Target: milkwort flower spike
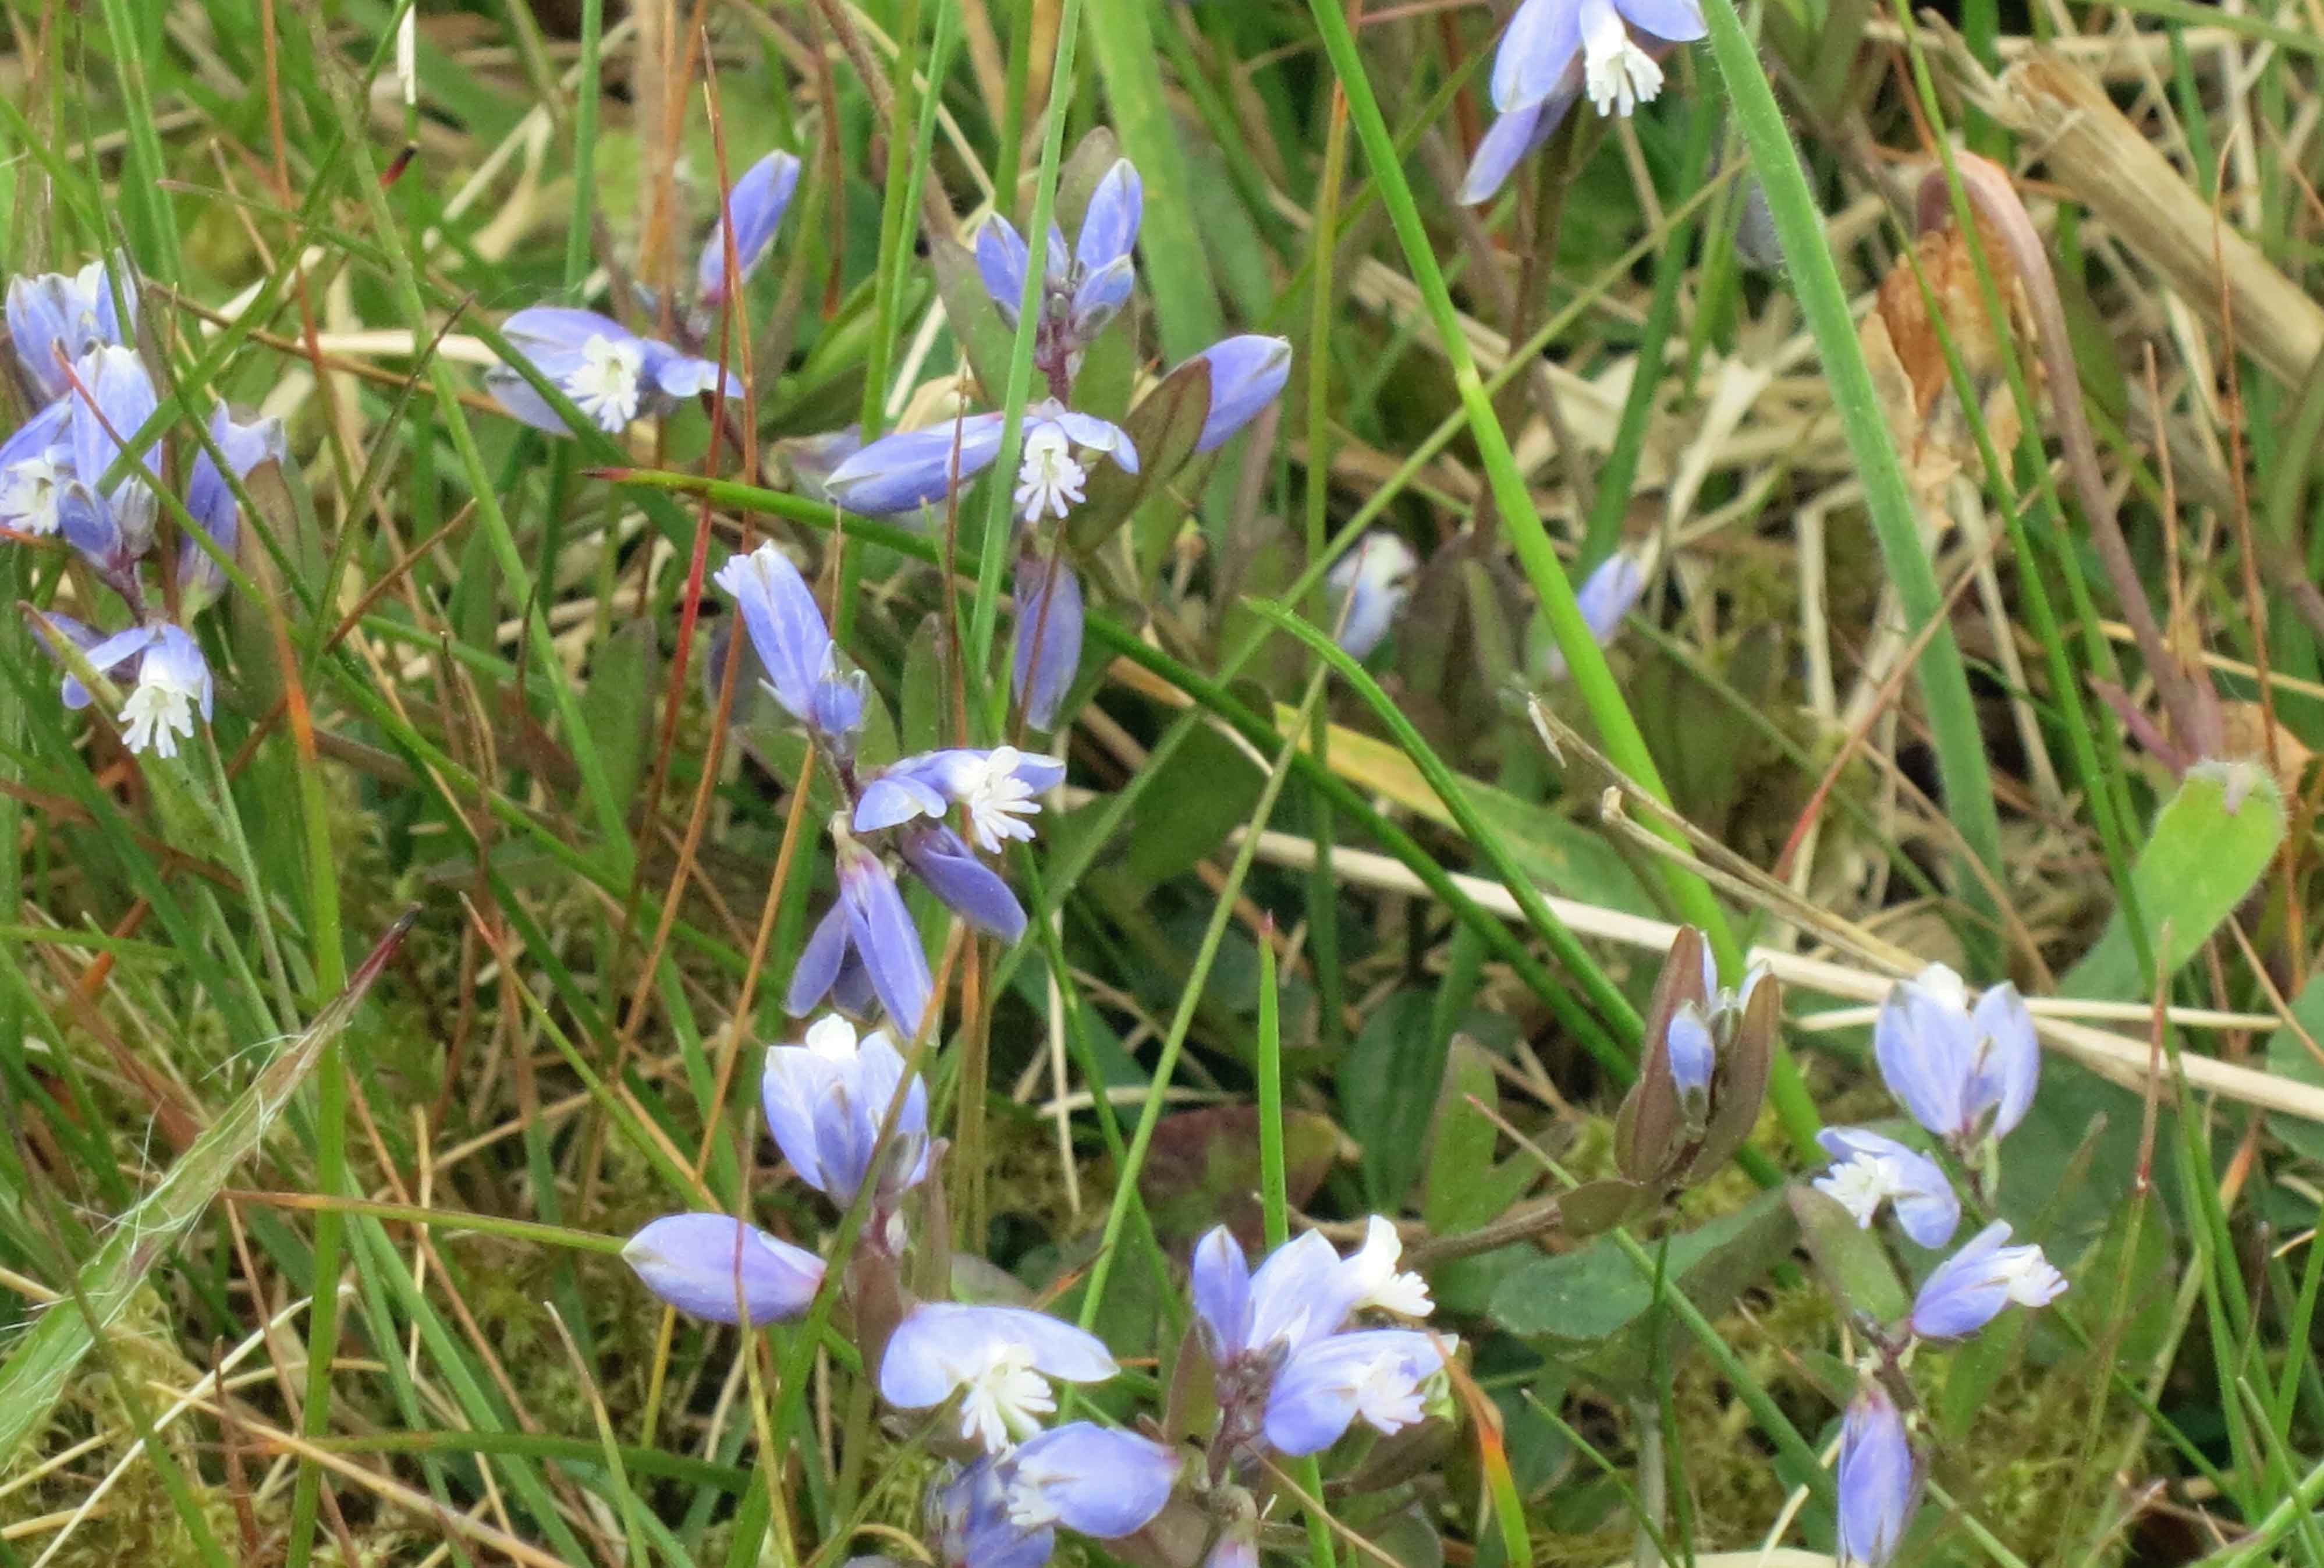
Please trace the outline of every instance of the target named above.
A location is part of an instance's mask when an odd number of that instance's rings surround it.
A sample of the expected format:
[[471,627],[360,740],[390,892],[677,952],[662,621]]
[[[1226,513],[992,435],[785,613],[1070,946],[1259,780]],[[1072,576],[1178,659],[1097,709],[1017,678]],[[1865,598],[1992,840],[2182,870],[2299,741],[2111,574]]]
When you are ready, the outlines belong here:
[[[1129,300],[1135,281],[1133,251],[1143,215],[1142,180],[1128,159],[1118,159],[1093,190],[1078,236],[1069,251],[1061,230],[1053,224],[1047,237],[1034,345],[1034,363],[1057,400],[1065,399],[1088,346]],[[978,233],[974,252],[980,280],[1005,322],[1013,327],[1018,323],[1030,257],[1026,240],[1005,217],[996,211]]]
[[1601,115],[1626,115],[1659,95],[1665,77],[1655,57],[1674,44],[1699,40],[1708,32],[1698,0],[1522,0],[1502,37],[1490,81],[1490,98],[1499,116],[1477,148],[1461,191],[1462,201],[1474,205],[1492,198],[1517,162],[1539,149],[1583,95]]
[[1645,1191],[1702,1181],[1725,1163],[1747,1139],[1765,1100],[1781,1007],[1781,987],[1759,966],[1751,968],[1736,989],[1721,988],[1703,935],[1693,927],[1681,927],[1667,952],[1645,1021],[1646,1052],[1638,1080],[1618,1108],[1615,1127],[1615,1159],[1622,1178]]

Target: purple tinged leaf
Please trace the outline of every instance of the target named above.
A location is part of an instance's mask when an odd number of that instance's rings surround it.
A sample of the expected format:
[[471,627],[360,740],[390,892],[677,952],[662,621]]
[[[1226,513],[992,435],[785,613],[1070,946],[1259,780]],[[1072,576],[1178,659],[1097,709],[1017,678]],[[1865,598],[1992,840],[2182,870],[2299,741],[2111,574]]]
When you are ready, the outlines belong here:
[[641,1229],[624,1248],[622,1255],[654,1296],[694,1317],[731,1325],[745,1321],[752,1327],[800,1315],[811,1303],[823,1278],[824,1262],[814,1255],[723,1214],[687,1213],[661,1218]]

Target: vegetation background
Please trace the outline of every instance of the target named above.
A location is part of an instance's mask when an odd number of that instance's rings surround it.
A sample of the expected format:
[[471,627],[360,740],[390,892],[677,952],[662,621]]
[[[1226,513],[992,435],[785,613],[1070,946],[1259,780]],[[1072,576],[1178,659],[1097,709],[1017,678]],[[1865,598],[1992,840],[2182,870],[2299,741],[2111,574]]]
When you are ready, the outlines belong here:
[[[1143,173],[1147,214],[1119,383],[1242,328],[1295,340],[1289,391],[1201,480],[1148,497],[1104,551],[1061,796],[1007,870],[1036,918],[1025,945],[964,948],[936,1073],[957,1244],[997,1291],[1068,1291],[1127,1358],[1170,1354],[1167,1281],[1101,1242],[1257,1224],[1262,1146],[1281,1148],[1285,1200],[1322,1222],[1397,1215],[1468,1354],[1459,1417],[1416,1475],[1329,1498],[1337,1530],[1268,1549],[1421,1568],[1831,1549],[1828,1474],[1852,1314],[1899,1298],[1895,1262],[1849,1232],[1802,1234],[1775,1184],[1814,1167],[1817,1123],[1890,1114],[1866,1054],[1871,1002],[1931,959],[2037,998],[2052,1055],[1997,1200],[2075,1279],[2060,1309],[1925,1367],[1934,1498],[1908,1550],[1925,1562],[2324,1563],[2324,1378],[2315,1354],[2324,1070],[2312,747],[2322,747],[2324,11],[2312,0],[1969,0],[1945,19],[1856,0],[1707,0],[1711,32],[1633,120],[1577,116],[1489,208],[1455,206],[1503,6],[1482,0],[550,0],[465,5],[8,0],[0,78],[0,264],[24,274],[127,247],[175,384],[283,418],[294,460],[257,485],[244,586],[212,620],[215,737],[161,764],[71,712],[18,616],[0,636],[0,1563],[745,1563],[916,1555],[922,1462],[882,1436],[843,1340],[704,1330],[659,1310],[618,1260],[626,1234],[667,1210],[715,1204],[811,1242],[825,1220],[774,1168],[748,1091],[821,876],[797,835],[827,808],[779,736],[723,737],[703,696],[706,565],[770,533],[807,561],[904,745],[992,740],[1006,587],[981,559],[981,493],[940,533],[841,521],[792,479],[799,438],[924,415],[963,372],[928,252],[995,204],[1022,225],[1112,142]],[[801,191],[728,347],[749,384],[742,457],[693,409],[620,438],[548,441],[481,395],[507,311],[673,281],[733,172],[774,146],[802,157]],[[1598,1238],[1555,1199],[1612,1167],[1609,1117],[1639,1048],[1637,1016],[1674,920],[1779,963],[1788,1043],[1747,1160]],[[1371,528],[1393,529],[1422,561],[1390,645],[1326,679],[1323,564]],[[2032,213],[2060,310],[2016,259],[1960,242],[1957,151],[1993,161]],[[1573,579],[1622,547],[1653,569],[1608,659],[1548,656]],[[2172,728],[2124,609],[2130,587],[2223,704],[2216,734]],[[0,551],[7,600],[71,603],[58,551]],[[2064,388],[2079,385],[2099,485],[2074,466]],[[2127,582],[2095,514],[2120,515]]]

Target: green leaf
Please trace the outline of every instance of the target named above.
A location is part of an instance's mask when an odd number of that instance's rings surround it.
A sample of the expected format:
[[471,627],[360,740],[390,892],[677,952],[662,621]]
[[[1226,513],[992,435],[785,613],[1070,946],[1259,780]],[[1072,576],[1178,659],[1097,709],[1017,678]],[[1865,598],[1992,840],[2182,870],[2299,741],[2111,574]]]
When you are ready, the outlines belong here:
[[652,621],[641,618],[626,623],[607,638],[591,661],[588,683],[580,698],[581,712],[596,743],[609,787],[618,799],[634,798],[642,777],[660,660],[657,627]]
[[1132,409],[1121,423],[1139,456],[1139,472],[1133,475],[1111,461],[1100,461],[1090,475],[1084,505],[1076,509],[1067,526],[1068,543],[1083,552],[1097,548],[1148,498],[1157,494],[1190,460],[1210,409],[1211,374],[1208,360],[1191,360],[1178,366]]
[[[2295,1029],[2288,1023],[2271,1035],[2266,1048],[2266,1065],[2271,1073],[2300,1083],[2324,1087],[2324,1066]],[[2324,1127],[2306,1119],[2278,1113],[2269,1117],[2270,1129],[2282,1143],[2310,1159],[2324,1163]],[[2324,974],[2313,974],[2292,1003],[2291,1015],[2310,1040],[2324,1046]]]
[[115,1222],[102,1248],[79,1268],[76,1287],[80,1301],[61,1301],[42,1314],[0,1367],[0,1473],[5,1473],[26,1439],[43,1426],[75,1369],[93,1343],[93,1332],[106,1330],[119,1320],[158,1262],[197,1221],[241,1161],[254,1152],[327,1047],[340,1036],[412,921],[409,914],[392,927],[350,980],[349,987],[264,1068],[256,1081],[207,1128],[145,1197]]
[[1910,1308],[1910,1298],[1884,1245],[1872,1231],[1861,1227],[1840,1203],[1811,1185],[1795,1185],[1789,1190],[1789,1199],[1804,1242],[1828,1289],[1845,1310],[1863,1313],[1882,1324],[1900,1322]]
[[[2280,790],[2261,763],[2244,761],[2198,763],[2161,810],[2133,871],[2132,881],[2148,947],[2165,978],[2177,974],[2255,886],[2283,841],[2286,817]],[[2097,944],[2059,982],[2060,994],[2088,999],[2145,1000],[2147,996],[2126,912],[2118,908]]]
[[930,246],[929,258],[950,329],[989,399],[997,399],[1005,384],[1013,337],[984,288],[972,253],[954,240],[937,237]]
[[[1506,1280],[1493,1296],[1489,1315],[1512,1333],[1540,1341],[1547,1352],[1568,1357],[1596,1379],[1628,1388],[1654,1365],[1646,1334],[1657,1320],[1667,1335],[1674,1327],[1668,1314],[1653,1314],[1654,1285],[1609,1236],[1570,1253],[1541,1259]],[[1762,1193],[1745,1208],[1668,1240],[1665,1285],[1683,1292],[1705,1316],[1715,1316],[1789,1252],[1799,1238],[1798,1225],[1784,1191]]]
[[1498,1109],[1497,1084],[1489,1054],[1472,1040],[1457,1037],[1452,1042],[1431,1132],[1422,1213],[1431,1231],[1441,1237],[1477,1229],[1500,1216],[1538,1175],[1538,1166],[1529,1158],[1497,1166],[1493,1158],[1500,1131],[1488,1112]]
[[1136,887],[1150,888],[1184,872],[1218,849],[1232,830],[1247,822],[1264,785],[1264,777],[1245,752],[1212,730],[1196,731],[1164,765],[1142,797],[1132,825],[1123,868]]
[[1385,1212],[1398,1208],[1418,1171],[1432,1102],[1409,1090],[1416,1073],[1424,1070],[1430,1046],[1427,1029],[1433,1000],[1425,991],[1399,990],[1370,1014],[1338,1066],[1336,1081],[1342,1123],[1362,1147],[1360,1164],[1368,1199]]

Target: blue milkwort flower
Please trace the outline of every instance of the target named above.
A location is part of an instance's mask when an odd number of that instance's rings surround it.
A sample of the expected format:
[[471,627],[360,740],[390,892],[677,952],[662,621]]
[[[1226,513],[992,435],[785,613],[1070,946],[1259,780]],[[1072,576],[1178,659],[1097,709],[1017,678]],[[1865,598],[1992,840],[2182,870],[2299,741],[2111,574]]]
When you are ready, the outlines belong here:
[[[185,503],[189,515],[223,556],[232,559],[238,547],[240,514],[234,491],[207,449],[198,452],[189,469]],[[210,435],[237,481],[245,479],[264,462],[287,462],[288,451],[281,421],[269,417],[241,422],[222,401],[215,407],[209,423]],[[189,534],[181,538],[176,575],[181,616],[190,617],[223,595],[228,579],[219,563]]]
[[1386,530],[1372,530],[1334,561],[1325,578],[1336,619],[1335,640],[1352,657],[1361,661],[1383,641],[1410,595],[1418,558],[1401,537]]
[[1222,1420],[1217,1452],[1230,1456],[1263,1440],[1284,1455],[1302,1456],[1330,1447],[1358,1417],[1387,1434],[1424,1418],[1423,1386],[1443,1368],[1444,1349],[1428,1333],[1401,1329],[1347,1328],[1351,1317],[1370,1307],[1415,1319],[1433,1307],[1424,1280],[1397,1268],[1402,1245],[1392,1223],[1374,1215],[1361,1248],[1343,1259],[1319,1232],[1309,1231],[1284,1245],[1252,1272],[1229,1228],[1219,1226],[1198,1241],[1193,1262],[1193,1298],[1214,1370]]
[[802,948],[786,999],[786,1009],[795,1017],[813,1010],[828,994],[849,1011],[862,1012],[873,996],[907,1037],[918,1037],[933,1001],[933,982],[918,934],[891,873],[879,854],[855,838],[841,818],[835,818],[829,828],[835,845],[838,896]]
[[1988,989],[1971,1009],[1962,978],[1942,964],[1932,964],[1913,979],[1897,982],[1881,1009],[1874,1031],[1875,1056],[1886,1085],[1920,1124],[1965,1154],[2006,1135],[2022,1119],[2033,1100],[2039,1072],[2039,1047],[2030,1013],[2013,984]]
[[6,291],[5,318],[15,352],[35,392],[44,403],[64,397],[69,387],[65,367],[82,359],[90,350],[108,345],[130,346],[134,337],[137,300],[125,254],[120,258],[121,304],[128,308],[125,320],[115,302],[113,272],[105,260],[92,261],[73,275],[48,274],[11,279]]
[[1013,943],[1022,935],[1027,924],[1025,913],[1006,882],[980,859],[951,827],[924,820],[903,827],[893,840],[903,864],[945,906],[974,926],[1005,943]]
[[744,555],[732,556],[712,580],[735,599],[752,648],[768,676],[764,684],[769,695],[844,765],[852,760],[863,714],[865,681],[861,672],[843,669],[840,655],[809,588],[788,558],[770,541]]
[[878,1133],[904,1079],[905,1063],[888,1033],[875,1030],[861,1037],[845,1019],[831,1014],[810,1024],[798,1045],[777,1045],[768,1052],[762,1075],[762,1105],[770,1134],[800,1178],[845,1209],[865,1182],[877,1175],[879,1204],[885,1208],[926,1177],[928,1164],[927,1086],[916,1076],[905,1090],[887,1153],[882,1158]]
[[[641,414],[665,415],[687,399],[719,387],[722,373],[717,364],[630,331],[610,318],[591,310],[567,307],[531,307],[514,313],[502,327],[508,342],[586,417],[606,433],[619,433]],[[484,373],[485,390],[512,415],[548,434],[570,435],[565,420],[512,365],[499,364]],[[740,399],[743,388],[733,373],[723,373],[727,396]]]
[[655,1296],[691,1316],[731,1325],[745,1322],[754,1328],[804,1314],[820,1287],[825,1266],[817,1256],[724,1214],[696,1213],[662,1217],[646,1225],[623,1247],[622,1257]]
[[153,486],[159,483],[160,450],[158,443],[143,451],[108,488],[104,476],[124,452],[124,444],[154,415],[159,401],[143,362],[133,349],[109,345],[93,349],[74,365],[65,431],[72,474],[55,491],[57,530],[125,596],[134,601],[134,567],[151,548],[158,503]]
[[1834,1127],[1820,1130],[1817,1139],[1834,1164],[1812,1185],[1842,1204],[1861,1228],[1870,1228],[1882,1202],[1893,1203],[1900,1226],[1916,1244],[1933,1250],[1950,1241],[1958,1225],[1961,1204],[1949,1176],[1934,1161],[1899,1141],[1861,1128]]
[[2048,1261],[2038,1245],[2006,1246],[2012,1229],[2006,1221],[1996,1221],[1931,1272],[1917,1294],[1907,1324],[1914,1334],[1929,1339],[1957,1339],[1978,1331],[2011,1303],[2034,1308],[2048,1305],[2068,1287],[2064,1277]]
[[[205,722],[212,716],[214,688],[211,674],[198,643],[185,629],[166,622],[142,623],[107,636],[68,615],[51,613],[35,623],[46,641],[51,631],[71,641],[96,673],[112,679],[128,678],[131,687],[118,717],[124,744],[134,753],[152,750],[166,760],[176,757],[179,741],[192,736],[197,712]],[[68,673],[61,685],[65,707],[77,711],[91,706],[92,694],[78,677]]]
[[1844,1416],[1836,1467],[1839,1556],[1841,1564],[1880,1568],[1892,1557],[1914,1511],[1918,1487],[1915,1462],[1903,1416],[1879,1383],[1866,1379]]
[[1050,555],[1028,546],[1018,557],[1012,581],[1017,603],[1016,629],[1012,654],[1012,687],[1028,726],[1040,731],[1050,731],[1079,667],[1085,626],[1085,612],[1081,582],[1071,562],[1061,554]]
[[1152,1520],[1168,1499],[1182,1462],[1174,1451],[1134,1433],[1083,1421],[1065,1424],[1027,1438],[1000,1461],[1009,1519],[1020,1529],[1039,1530],[1058,1525],[1100,1540],[1131,1536]]
[[[868,444],[834,470],[824,484],[839,506],[865,515],[898,515],[936,504],[991,465],[1001,448],[1005,418],[998,412],[965,416],[919,430],[890,435]],[[1126,472],[1137,473],[1139,459],[1130,436],[1107,420],[1073,410],[1053,397],[1027,407],[1014,500],[1020,521],[1030,524],[1048,516],[1063,517],[1083,499],[1088,465],[1097,455],[1110,457]]]
[[890,1406],[908,1410],[933,1408],[958,1397],[958,1436],[997,1454],[1030,1437],[1056,1406],[1051,1382],[1093,1383],[1111,1379],[1120,1368],[1102,1342],[1084,1331],[1039,1312],[1016,1307],[925,1302],[908,1313],[889,1340],[878,1372],[880,1394]]
[[949,1466],[943,1479],[927,1494],[925,1512],[941,1568],[1043,1568],[1054,1552],[1054,1530],[1047,1526],[1028,1528],[1016,1524],[1010,1517],[1001,1460],[986,1454],[964,1466]]
[[[1114,162],[1093,190],[1074,247],[1068,252],[1062,232],[1052,224],[1047,241],[1034,347],[1035,364],[1046,375],[1054,396],[1063,401],[1088,345],[1129,300],[1134,282],[1133,252],[1142,217],[1142,182],[1134,166],[1125,158]],[[1016,325],[1031,257],[1026,241],[1005,217],[995,212],[979,232],[974,250],[981,280],[1006,322]]]
[[[1576,592],[1576,602],[1582,619],[1600,648],[1609,644],[1644,592],[1646,575],[1637,558],[1618,550],[1610,555],[1589,574]],[[1553,641],[1545,640],[1535,660],[1538,677],[1545,684],[1563,680],[1570,671],[1564,655]]]
[[1716,1065],[1716,1046],[1711,1028],[1702,1010],[1691,1000],[1682,1003],[1674,1013],[1666,1035],[1667,1059],[1674,1085],[1690,1123],[1699,1125],[1707,1114],[1710,1087]]
[[1707,32],[1698,0],[1522,0],[1501,39],[1490,83],[1490,97],[1499,117],[1477,149],[1461,192],[1462,201],[1477,205],[1492,198],[1517,163],[1540,147],[1584,93],[1600,115],[1628,115],[1660,93],[1664,75],[1650,48],[1642,47],[1633,30],[1658,47],[1698,40]]
[[0,444],[0,528],[24,536],[43,537],[56,533],[60,526],[59,504],[63,488],[73,474],[69,429],[72,404],[61,398],[47,406]]
[[948,748],[905,758],[886,767],[864,785],[851,822],[856,833],[870,833],[924,816],[940,819],[955,806],[967,811],[973,841],[987,853],[999,853],[1006,841],[1030,841],[1034,831],[1024,818],[1040,812],[1039,797],[1062,781],[1066,769],[1062,760],[1004,745],[990,749]]
[[1194,356],[1209,364],[1211,374],[1210,404],[1203,429],[1194,447],[1196,454],[1208,453],[1223,444],[1281,394],[1291,369],[1291,346],[1286,338],[1243,334],[1222,340]]
[[740,276],[746,280],[768,252],[795,192],[800,172],[799,160],[786,152],[777,151],[765,155],[735,180],[726,196],[720,219],[715,222],[702,247],[697,262],[695,305],[700,328],[706,331],[710,313],[724,302],[727,293],[725,236],[730,218]]

